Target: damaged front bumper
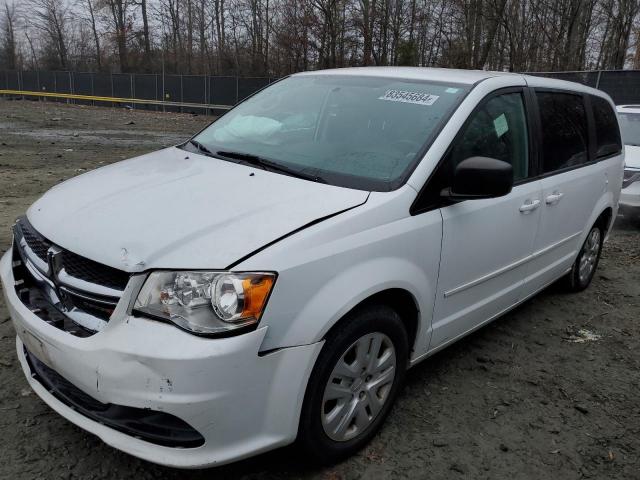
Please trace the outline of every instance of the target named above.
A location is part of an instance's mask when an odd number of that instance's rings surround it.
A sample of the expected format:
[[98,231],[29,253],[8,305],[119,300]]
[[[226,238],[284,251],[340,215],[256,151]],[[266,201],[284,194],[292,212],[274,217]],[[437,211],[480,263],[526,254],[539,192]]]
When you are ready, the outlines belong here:
[[196,468],[227,463],[293,442],[296,436],[299,416],[307,380],[322,343],[279,349],[263,356],[258,352],[268,329],[264,327],[239,336],[221,339],[211,339],[193,336],[167,324],[128,315],[125,309],[117,308],[104,330],[86,338],[78,337],[47,323],[30,311],[21,301],[15,292],[10,251],[0,260],[0,273],[8,306],[17,334],[17,352],[23,369],[34,391],[57,412],[80,427],[93,433],[109,445],[146,460],[173,467]]

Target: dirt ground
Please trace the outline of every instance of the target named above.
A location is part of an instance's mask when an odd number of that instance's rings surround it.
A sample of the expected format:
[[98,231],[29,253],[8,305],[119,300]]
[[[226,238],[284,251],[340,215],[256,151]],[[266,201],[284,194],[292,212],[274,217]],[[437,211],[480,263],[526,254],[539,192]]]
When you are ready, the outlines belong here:
[[[382,478],[591,479],[640,479],[640,222],[618,218],[592,286],[581,294],[569,295],[553,286],[508,315],[410,370],[406,387],[382,431],[364,451],[341,464],[323,469],[309,467],[293,448],[286,448],[232,465],[208,470],[187,472],[159,467],[112,449],[54,413],[28,387],[15,354],[14,331],[4,303],[0,305],[0,478],[158,479],[251,478],[296,478],[315,479]],[[10,246],[10,225],[38,196],[57,183],[86,170],[179,142],[212,120],[208,117],[0,99],[0,254]],[[581,335],[580,329],[596,334],[600,338]]]

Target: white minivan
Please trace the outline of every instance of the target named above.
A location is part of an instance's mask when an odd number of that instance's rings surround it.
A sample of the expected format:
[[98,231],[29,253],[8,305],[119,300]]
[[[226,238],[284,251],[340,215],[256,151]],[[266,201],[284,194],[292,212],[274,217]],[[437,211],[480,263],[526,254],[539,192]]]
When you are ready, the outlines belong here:
[[604,92],[562,81],[514,74],[440,69],[375,67],[308,72],[284,78],[241,103],[184,144],[84,173],[49,190],[15,223],[13,247],[2,258],[0,273],[17,336],[17,353],[30,386],[53,410],[117,448],[148,461],[178,467],[204,467],[233,461],[296,441],[313,458],[329,463],[358,450],[378,431],[398,394],[406,369],[511,309],[562,277],[571,291],[586,289],[594,275],[604,240],[617,213],[624,162],[615,107]]

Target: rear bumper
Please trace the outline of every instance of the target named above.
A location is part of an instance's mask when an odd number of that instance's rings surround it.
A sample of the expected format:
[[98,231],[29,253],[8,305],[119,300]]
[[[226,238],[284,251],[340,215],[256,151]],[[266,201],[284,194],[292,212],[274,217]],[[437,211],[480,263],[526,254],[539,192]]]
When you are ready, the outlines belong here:
[[[290,443],[296,438],[299,415],[307,380],[322,343],[281,349],[267,355],[258,355],[267,327],[246,334],[224,339],[210,339],[193,336],[167,324],[116,313],[103,330],[87,338],[79,338],[48,324],[27,309],[14,292],[10,250],[0,261],[0,273],[9,310],[18,336],[16,344],[21,365],[33,390],[57,412],[80,427],[96,435],[109,445],[146,460],[173,467],[196,468],[224,464]],[[137,438],[118,429],[116,425],[108,426],[73,408],[62,398],[51,393],[29,364],[23,346],[37,359],[95,402],[167,414],[185,423],[205,439],[201,445],[188,448],[180,445],[168,446]]]

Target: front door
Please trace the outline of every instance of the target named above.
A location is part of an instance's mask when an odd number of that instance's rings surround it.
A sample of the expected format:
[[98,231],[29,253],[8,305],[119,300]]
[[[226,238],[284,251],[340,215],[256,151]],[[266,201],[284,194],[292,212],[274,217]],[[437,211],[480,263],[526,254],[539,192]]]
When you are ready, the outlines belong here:
[[510,89],[503,92],[494,94],[482,102],[470,117],[457,136],[440,168],[451,173],[460,161],[473,156],[491,157],[511,163],[513,167],[515,186],[510,194],[496,199],[468,200],[441,208],[443,231],[440,268],[433,321],[432,349],[440,347],[495,317],[518,302],[522,295],[522,287],[536,236],[542,203],[540,181],[529,179],[530,165],[529,125],[523,89]]

